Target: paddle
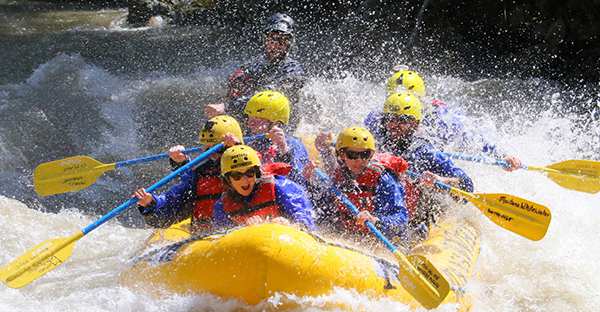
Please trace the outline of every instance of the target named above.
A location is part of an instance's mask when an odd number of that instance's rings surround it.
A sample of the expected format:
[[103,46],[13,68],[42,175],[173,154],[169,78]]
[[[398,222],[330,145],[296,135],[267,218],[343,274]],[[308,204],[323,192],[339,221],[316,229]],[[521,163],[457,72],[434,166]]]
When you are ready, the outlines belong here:
[[[60,265],[68,259],[72,254],[75,242],[90,232],[109,220],[118,215],[138,202],[138,198],[131,198],[126,201],[95,222],[92,223],[80,231],[69,237],[51,239],[41,243],[10,263],[0,269],[0,279],[11,288],[19,288],[27,285]],[[163,186],[180,174],[202,162],[223,147],[223,144],[217,144],[206,151],[185,165],[172,172],[148,188],[146,192],[151,192]]]
[[[562,187],[573,190],[594,194],[600,192],[600,161],[584,160],[567,160],[546,166],[522,166],[522,169],[533,171],[538,171],[545,172],[550,179]],[[505,168],[509,167],[509,164],[503,160],[492,159],[480,156],[468,155],[457,153],[446,153],[450,158],[487,164],[499,166]]]
[[[548,229],[551,219],[551,213],[549,209],[544,206],[513,195],[496,193],[484,194],[467,192],[440,182],[436,180],[435,184],[438,188],[465,199],[470,202],[475,206],[489,219],[496,224],[512,232],[534,241],[542,239],[545,235]],[[412,171],[407,171],[408,175],[415,179],[419,176]]]
[[[44,163],[37,166],[34,171],[34,187],[36,192],[41,196],[46,196],[70,192],[75,192],[86,188],[94,184],[99,177],[105,172],[129,166],[168,158],[168,152],[159,154],[107,164],[102,163],[88,156],[76,156]],[[201,151],[201,147],[195,147],[183,151],[184,154],[188,154]],[[254,136],[243,139],[250,141],[257,139],[260,136]]]
[[[437,269],[423,256],[417,255],[407,257],[392,244],[369,220],[364,223],[370,230],[395,256],[398,261],[400,270],[398,277],[403,287],[423,306],[428,309],[436,308],[445,298],[449,291],[449,283]],[[318,169],[315,169],[315,173],[320,180],[330,187],[330,189],[344,204],[349,209],[357,216],[359,212],[355,205],[343,194],[336,188],[327,175]]]

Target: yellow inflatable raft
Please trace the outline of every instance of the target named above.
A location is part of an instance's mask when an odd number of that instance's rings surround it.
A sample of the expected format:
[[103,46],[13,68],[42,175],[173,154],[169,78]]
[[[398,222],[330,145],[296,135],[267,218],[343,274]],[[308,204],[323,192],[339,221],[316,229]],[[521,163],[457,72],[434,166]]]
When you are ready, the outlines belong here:
[[[419,306],[402,287],[396,276],[398,270],[393,262],[361,253],[356,250],[329,243],[317,237],[293,227],[276,224],[264,224],[235,229],[227,233],[202,237],[194,237],[189,233],[189,220],[156,232],[149,240],[149,249],[142,255],[135,259],[132,267],[121,275],[125,285],[148,285],[159,286],[178,293],[210,293],[226,298],[234,298],[242,300],[249,304],[256,304],[279,292],[303,296],[316,296],[330,293],[334,287],[352,289],[370,296],[384,296],[414,306]],[[458,303],[462,311],[469,310],[469,300],[462,290],[467,280],[471,275],[474,264],[479,254],[479,233],[475,227],[464,221],[448,220],[433,229],[429,238],[412,250],[412,254],[425,255],[445,276],[451,284],[452,289],[445,303]]]

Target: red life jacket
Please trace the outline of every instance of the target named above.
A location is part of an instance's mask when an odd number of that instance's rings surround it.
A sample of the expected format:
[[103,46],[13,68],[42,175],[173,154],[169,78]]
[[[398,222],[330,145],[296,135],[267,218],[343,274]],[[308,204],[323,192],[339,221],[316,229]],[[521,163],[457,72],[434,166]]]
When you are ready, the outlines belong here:
[[196,196],[194,204],[193,215],[193,219],[202,222],[210,222],[213,214],[213,207],[215,203],[220,197],[224,190],[222,180],[219,176],[213,175],[205,175],[199,177],[196,184],[195,192]]
[[373,158],[382,164],[388,169],[395,173],[398,182],[403,186],[405,193],[405,203],[409,214],[409,218],[412,218],[416,210],[420,197],[420,192],[416,185],[403,173],[408,169],[409,165],[403,158],[387,153],[376,153]]
[[223,198],[223,210],[229,217],[233,221],[238,224],[242,224],[249,218],[255,216],[269,217],[273,218],[281,216],[280,209],[276,202],[275,182],[273,176],[267,176],[258,180],[252,195],[252,197],[249,202],[234,200],[228,192],[224,193]]
[[[375,207],[373,202],[377,185],[378,185],[381,175],[385,172],[386,168],[381,164],[377,162],[371,162],[365,169],[361,175],[352,180],[345,176],[345,175],[339,167],[333,177],[341,192],[361,211],[365,210],[372,213]],[[352,232],[361,231],[367,233],[368,229],[356,225],[354,215],[342,202],[338,201],[337,204],[338,212],[338,216],[345,230]]]
[[247,73],[243,67],[239,67],[228,77],[228,97],[232,99],[237,98],[249,92],[252,86],[252,77]]

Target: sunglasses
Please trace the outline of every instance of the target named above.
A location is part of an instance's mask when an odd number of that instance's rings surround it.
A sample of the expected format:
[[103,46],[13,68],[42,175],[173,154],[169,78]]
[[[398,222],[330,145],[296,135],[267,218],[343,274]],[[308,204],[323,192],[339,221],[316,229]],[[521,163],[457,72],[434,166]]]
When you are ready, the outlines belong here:
[[344,152],[347,158],[352,160],[361,159],[367,159],[371,158],[372,153],[373,152],[369,150],[360,152],[346,150]]
[[239,172],[233,172],[229,173],[229,177],[233,180],[237,181],[241,180],[243,176],[246,176],[248,178],[252,178],[257,176],[257,174],[256,169],[250,169],[243,173]]

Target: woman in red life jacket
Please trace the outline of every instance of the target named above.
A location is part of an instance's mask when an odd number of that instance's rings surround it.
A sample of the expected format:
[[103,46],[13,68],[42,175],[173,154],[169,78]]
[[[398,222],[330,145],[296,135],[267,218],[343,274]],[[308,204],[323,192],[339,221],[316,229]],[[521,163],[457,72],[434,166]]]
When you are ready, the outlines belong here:
[[[212,216],[212,207],[223,191],[223,185],[220,176],[220,153],[215,153],[205,162],[189,171],[182,174],[180,182],[172,187],[166,192],[162,194],[151,194],[142,189],[137,190],[134,195],[139,199],[139,210],[149,224],[163,227],[190,216],[190,205],[192,212],[192,224],[194,229],[208,229],[211,222]],[[242,131],[237,121],[229,116],[224,115],[211,118],[200,131],[200,142],[205,150],[219,143],[223,142],[225,146],[231,146],[243,143]],[[177,167],[184,165],[190,160],[181,152],[184,146],[176,146],[169,151],[171,162]]]
[[249,146],[239,145],[228,148],[221,157],[221,173],[225,190],[220,198],[215,204],[213,210],[213,223],[219,227],[229,227],[237,225],[249,225],[264,222],[273,222],[287,224],[291,222],[301,224],[310,229],[314,229],[312,206],[303,189],[295,183],[280,175],[272,175],[264,170],[261,173],[261,163],[258,153]]
[[329,210],[324,211],[323,220],[346,232],[354,233],[358,231],[369,232],[364,224],[366,220],[373,222],[388,235],[402,235],[408,222],[408,213],[405,203],[405,193],[403,187],[396,180],[397,173],[404,171],[408,166],[405,161],[398,157],[387,155],[379,156],[383,161],[378,161],[374,157],[376,151],[374,138],[369,131],[361,127],[351,127],[343,130],[338,136],[335,146],[335,152],[337,165],[331,174],[335,184],[356,206],[361,211],[356,217],[341,203],[335,200],[335,207],[329,206]]

